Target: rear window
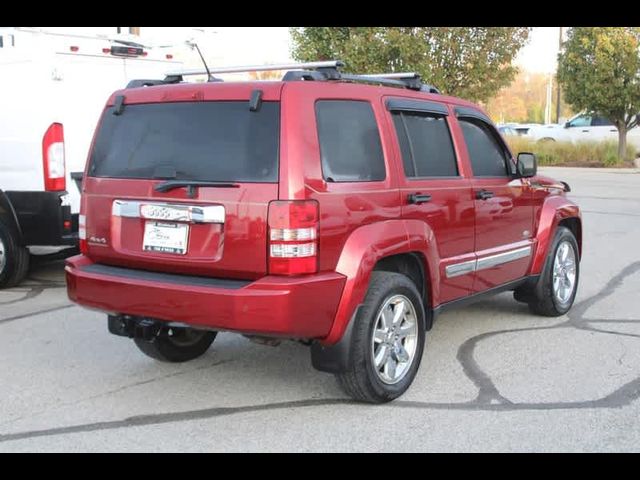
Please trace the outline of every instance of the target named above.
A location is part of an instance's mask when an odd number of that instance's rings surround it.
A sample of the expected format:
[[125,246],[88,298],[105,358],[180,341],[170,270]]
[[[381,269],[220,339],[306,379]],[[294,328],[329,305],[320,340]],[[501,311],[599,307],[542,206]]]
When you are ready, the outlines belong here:
[[189,102],[125,105],[122,115],[114,115],[112,106],[104,112],[91,157],[91,166],[89,172],[90,176],[137,179],[170,178],[185,180],[245,182],[278,182],[278,165],[280,106],[279,102],[263,102],[259,110],[254,112],[249,111],[249,101],[220,101],[216,102]]

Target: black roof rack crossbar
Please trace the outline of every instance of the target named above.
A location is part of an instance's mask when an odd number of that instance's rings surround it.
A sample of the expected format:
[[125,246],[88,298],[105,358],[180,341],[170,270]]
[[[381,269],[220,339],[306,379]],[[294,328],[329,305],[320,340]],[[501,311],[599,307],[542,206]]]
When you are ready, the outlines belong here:
[[[344,67],[344,63],[339,60],[301,63],[227,67],[215,68],[210,69],[210,74],[241,73],[263,71],[287,71],[282,79],[284,81],[341,81],[367,83],[405,88],[431,93],[440,93],[436,87],[425,84],[421,81],[420,75],[414,72],[377,74],[348,74],[340,72],[340,68]],[[163,80],[132,80],[126,88],[161,85],[183,82],[185,76],[198,75],[207,75],[208,72],[202,69],[192,69],[168,72]],[[212,77],[207,81],[223,81],[218,78]]]

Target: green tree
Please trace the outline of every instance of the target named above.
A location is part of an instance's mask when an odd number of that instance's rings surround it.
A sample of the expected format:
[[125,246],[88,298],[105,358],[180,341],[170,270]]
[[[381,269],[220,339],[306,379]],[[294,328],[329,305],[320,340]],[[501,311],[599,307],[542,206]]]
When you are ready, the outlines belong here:
[[511,82],[518,70],[511,62],[527,41],[530,29],[525,27],[299,27],[290,29],[292,41],[292,56],[300,61],[339,59],[346,63],[345,71],[353,73],[381,73],[411,71],[419,73],[426,83],[432,84],[445,93],[477,101],[486,101]]
[[564,50],[558,57],[558,80],[562,86],[566,101],[576,109],[595,112],[608,118],[618,128],[618,155],[622,160],[626,153],[626,138],[628,130],[638,125],[640,108],[640,27],[575,27],[569,31]]

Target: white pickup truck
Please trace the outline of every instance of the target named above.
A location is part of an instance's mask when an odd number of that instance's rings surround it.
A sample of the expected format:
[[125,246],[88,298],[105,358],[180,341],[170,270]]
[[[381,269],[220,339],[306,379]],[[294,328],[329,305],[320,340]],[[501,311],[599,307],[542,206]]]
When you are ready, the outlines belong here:
[[[531,126],[526,135],[529,138],[536,141],[566,141],[574,143],[584,141],[600,142],[605,141],[618,142],[618,132],[616,127],[607,119],[601,116],[584,113],[580,113],[573,117],[564,124],[554,124]],[[636,127],[628,131],[627,136],[627,144],[634,146],[638,152],[640,149],[640,127]]]
[[165,48],[152,48],[133,42],[140,38],[123,35],[114,37],[59,34],[26,27],[0,27],[0,190],[0,288],[16,285],[27,273],[29,261],[29,248],[35,246],[72,247],[77,244],[78,219],[80,192],[72,177],[74,172],[83,172],[95,125],[110,93],[126,86],[131,79],[160,78],[168,71],[181,68],[183,63],[173,58],[173,53]]

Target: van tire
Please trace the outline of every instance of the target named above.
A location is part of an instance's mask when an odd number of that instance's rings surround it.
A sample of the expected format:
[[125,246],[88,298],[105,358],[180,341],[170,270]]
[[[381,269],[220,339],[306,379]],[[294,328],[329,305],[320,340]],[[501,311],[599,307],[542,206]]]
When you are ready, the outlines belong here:
[[4,223],[0,222],[0,254],[3,258],[0,258],[0,289],[13,287],[19,284],[26,276],[28,272],[30,256],[27,248],[19,244],[16,238],[12,235],[11,231]]
[[208,349],[217,336],[217,332],[208,331],[189,328],[164,328],[159,334],[150,341],[134,338],[135,345],[146,355],[160,361],[174,363],[186,362],[202,356]]
[[[407,276],[397,273],[382,271],[373,271],[370,284],[363,304],[354,319],[349,358],[346,371],[336,375],[339,384],[346,393],[357,401],[371,403],[383,403],[391,401],[403,394],[413,382],[419,367],[425,344],[425,313],[422,299],[414,283]],[[382,378],[386,369],[376,368],[374,359],[376,348],[373,340],[375,331],[378,327],[383,308],[395,298],[400,298],[409,301],[415,314],[415,336],[411,338],[415,341],[415,348],[410,356],[411,362],[400,379],[394,383],[385,382]],[[407,319],[400,322],[406,325]],[[378,351],[383,346],[379,344]],[[401,364],[395,362],[396,366]]]

